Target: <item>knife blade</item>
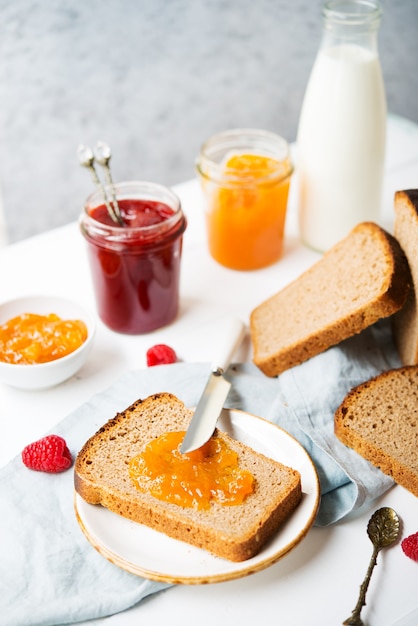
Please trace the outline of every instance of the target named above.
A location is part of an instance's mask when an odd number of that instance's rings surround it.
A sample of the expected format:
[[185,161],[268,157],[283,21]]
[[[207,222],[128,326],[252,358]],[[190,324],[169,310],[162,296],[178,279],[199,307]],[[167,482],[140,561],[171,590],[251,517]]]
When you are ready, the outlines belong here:
[[233,355],[243,339],[245,332],[245,326],[240,320],[233,318],[225,326],[225,340],[220,343],[219,351],[212,365],[212,370],[188,427],[186,434],[180,446],[180,453],[190,452],[200,447],[209,440],[215,430],[216,424],[232,385],[223,376],[224,372],[230,363]]

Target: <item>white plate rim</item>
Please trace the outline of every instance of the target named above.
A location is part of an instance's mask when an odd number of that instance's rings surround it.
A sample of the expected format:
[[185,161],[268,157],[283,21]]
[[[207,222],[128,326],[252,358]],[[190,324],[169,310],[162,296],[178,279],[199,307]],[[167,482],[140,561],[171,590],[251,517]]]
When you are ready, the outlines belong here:
[[[279,528],[275,536],[256,556],[241,562],[231,562],[212,555],[206,551],[168,537],[164,534],[122,517],[99,505],[91,505],[86,502],[74,491],[74,508],[77,521],[88,542],[105,558],[125,571],[150,580],[174,584],[204,584],[222,582],[250,575],[271,566],[293,550],[305,537],[313,525],[319,507],[320,497],[319,479],[314,465],[309,455],[298,441],[282,428],[263,418],[237,409],[225,409],[218,423],[218,427],[257,450],[282,462],[300,471],[302,480],[302,501],[287,522]],[[175,570],[179,565],[171,563],[169,556],[162,567],[156,557],[154,566],[147,565],[145,556],[141,552],[132,558],[124,554],[126,548],[129,551],[133,544],[128,544],[131,534],[140,544],[141,538],[149,545],[171,547],[180,554],[182,564],[189,568],[187,572]],[[283,446],[274,455],[265,453],[264,445],[268,446],[278,442]],[[121,549],[114,544],[114,538],[125,543]]]

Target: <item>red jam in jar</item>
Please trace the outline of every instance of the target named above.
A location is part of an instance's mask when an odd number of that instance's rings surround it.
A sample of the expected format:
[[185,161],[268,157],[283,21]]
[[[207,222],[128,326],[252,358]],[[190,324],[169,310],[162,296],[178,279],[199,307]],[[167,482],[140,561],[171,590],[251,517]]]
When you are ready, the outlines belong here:
[[169,324],[176,317],[178,309],[180,268],[182,245],[182,236],[187,224],[178,198],[172,191],[160,185],[144,182],[126,182],[115,185],[115,191],[124,225],[120,226],[111,219],[99,191],[88,197],[80,223],[81,230],[88,243],[88,252],[99,317],[113,331],[130,334],[143,334]]

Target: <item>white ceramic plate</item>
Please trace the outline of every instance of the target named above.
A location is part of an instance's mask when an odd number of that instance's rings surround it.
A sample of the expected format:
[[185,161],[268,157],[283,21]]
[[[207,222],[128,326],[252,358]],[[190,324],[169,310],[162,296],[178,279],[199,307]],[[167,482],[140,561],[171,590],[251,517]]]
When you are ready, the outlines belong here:
[[245,576],[270,566],[288,553],[304,538],[314,522],[319,504],[319,483],[315,468],[309,456],[301,445],[285,431],[263,419],[238,410],[224,410],[218,422],[218,427],[254,449],[301,472],[303,497],[300,504],[285,524],[280,527],[277,533],[257,556],[237,564],[212,555],[201,549],[194,547],[115,514],[99,505],[89,505],[75,493],[75,508],[77,519],[87,539],[100,554],[124,570],[149,579],[172,583],[196,584],[220,582]]

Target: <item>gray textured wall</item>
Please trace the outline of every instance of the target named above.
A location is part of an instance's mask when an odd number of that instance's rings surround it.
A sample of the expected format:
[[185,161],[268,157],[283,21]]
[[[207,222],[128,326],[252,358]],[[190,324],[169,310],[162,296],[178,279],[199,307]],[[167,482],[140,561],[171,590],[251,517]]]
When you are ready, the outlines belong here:
[[[169,185],[194,177],[193,164],[201,142],[213,132],[239,126],[251,126],[272,130],[294,141],[302,98],[321,35],[320,0],[13,0],[0,0],[0,178],[10,242],[77,219],[84,196],[92,189],[88,174],[79,167],[76,157],[76,145],[103,139],[112,145],[114,179],[142,178]],[[418,122],[418,0],[383,0],[384,13],[379,42],[389,110]]]

